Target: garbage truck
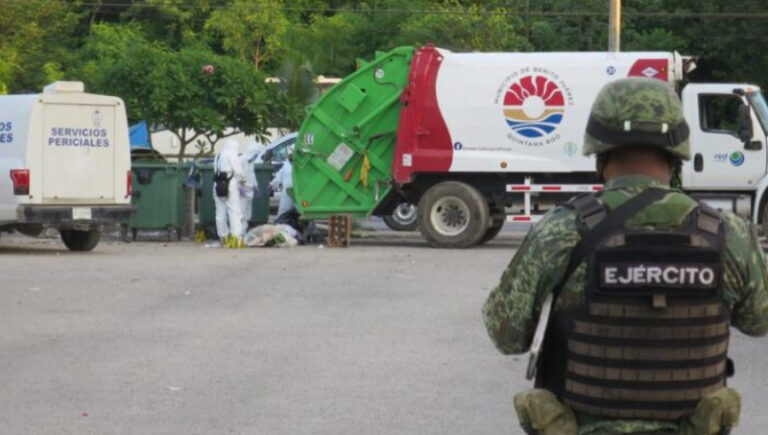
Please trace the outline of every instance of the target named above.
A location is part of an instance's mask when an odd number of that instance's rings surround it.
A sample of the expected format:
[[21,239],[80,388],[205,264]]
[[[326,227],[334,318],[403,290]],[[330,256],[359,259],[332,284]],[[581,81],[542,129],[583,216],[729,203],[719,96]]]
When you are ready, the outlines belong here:
[[686,76],[696,67],[696,58],[668,52],[457,53],[431,46],[418,48],[402,47],[380,54],[370,62],[360,61],[359,68],[330,90],[310,108],[299,133],[294,159],[293,194],[299,212],[307,218],[323,218],[341,213],[361,219],[371,215],[387,215],[404,203],[418,205],[418,228],[426,240],[436,247],[464,248],[484,243],[497,236],[505,222],[536,222],[546,212],[575,194],[600,190],[602,186],[595,174],[595,158],[582,156],[582,141],[592,102],[605,82],[635,75],[661,80],[678,90],[689,126],[693,158],[682,167],[682,185],[688,193],[717,207],[733,211],[756,222],[768,226],[767,163],[768,106],[758,86],[742,83],[687,83]]
[[36,236],[49,227],[58,229],[65,246],[74,251],[90,251],[96,247],[100,239],[102,225],[127,222],[134,210],[130,204],[132,179],[128,128],[125,106],[120,98],[86,93],[82,82],[61,82],[51,83],[39,94],[9,95],[0,96],[0,232],[18,231],[24,234]]

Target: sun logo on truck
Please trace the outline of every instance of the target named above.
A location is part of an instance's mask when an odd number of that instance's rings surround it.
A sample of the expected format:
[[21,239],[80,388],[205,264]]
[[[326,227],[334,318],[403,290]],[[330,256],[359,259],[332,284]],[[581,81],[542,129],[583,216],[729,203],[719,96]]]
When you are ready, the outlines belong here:
[[528,75],[511,84],[507,90],[504,99],[504,113],[507,124],[518,134],[527,138],[538,138],[552,133],[562,121],[563,117],[565,102],[562,90],[553,80],[541,75]]

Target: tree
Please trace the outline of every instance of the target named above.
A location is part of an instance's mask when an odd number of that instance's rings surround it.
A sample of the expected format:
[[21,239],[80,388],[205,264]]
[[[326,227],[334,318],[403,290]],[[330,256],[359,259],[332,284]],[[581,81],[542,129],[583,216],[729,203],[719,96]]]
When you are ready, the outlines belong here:
[[278,77],[280,81],[280,91],[293,103],[284,114],[284,119],[281,120],[281,125],[291,130],[297,130],[300,126],[303,120],[305,107],[315,101],[319,94],[315,81],[316,76],[310,62],[299,56],[294,56],[285,60],[278,71]]
[[[251,65],[234,58],[218,55],[209,50],[188,48],[177,51],[144,40],[129,29],[115,28],[108,32],[95,32],[96,37],[103,34],[109,40],[132,41],[120,52],[105,52],[102,63],[91,64],[90,87],[98,92],[121,96],[125,101],[131,120],[146,120],[152,125],[166,127],[180,139],[179,157],[184,155],[189,145],[204,137],[212,144],[225,137],[242,132],[249,135],[265,136],[267,127],[274,126],[279,114],[293,109],[289,100],[276,89],[265,83],[265,76],[253,69]],[[109,45],[93,40],[89,46],[94,50],[110,50]],[[197,151],[204,153],[213,149],[203,149],[201,145]]]
[[130,0],[134,4],[126,11],[120,15],[123,21],[140,27],[148,40],[162,43],[167,46],[176,49],[205,40],[204,24],[214,9],[227,6],[232,0]]
[[439,5],[433,14],[414,14],[409,21],[403,24],[398,40],[400,44],[419,45],[429,43],[434,43],[439,46],[464,51],[512,51],[524,49],[527,45],[526,40],[520,34],[520,27],[519,20],[505,9],[499,9],[487,10],[477,5],[465,6],[454,0]]
[[331,16],[319,15],[312,15],[311,24],[294,26],[287,36],[287,44],[292,53],[302,55],[309,59],[318,73],[340,76],[344,76],[354,69],[355,59],[361,56],[361,48],[356,42],[357,29],[354,14],[350,12],[342,12]]
[[64,72],[73,62],[75,57],[72,51],[74,44],[74,32],[77,28],[78,16],[67,3],[56,0],[29,0],[25,2],[9,2],[3,5],[0,17],[0,93],[30,90],[39,91],[46,84],[64,77]]
[[252,64],[256,69],[260,69],[263,64],[272,60],[279,55],[282,48],[284,35],[288,28],[288,22],[282,11],[283,6],[281,0],[236,0],[226,7],[215,10],[206,21],[205,29],[215,36],[220,38],[222,47],[225,52]]

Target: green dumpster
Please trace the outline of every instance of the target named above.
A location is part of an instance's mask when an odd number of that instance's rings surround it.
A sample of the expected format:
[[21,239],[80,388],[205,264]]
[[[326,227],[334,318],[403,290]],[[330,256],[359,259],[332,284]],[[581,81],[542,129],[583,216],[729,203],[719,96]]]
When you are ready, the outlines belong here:
[[182,234],[181,230],[186,223],[187,194],[184,185],[190,165],[173,163],[145,161],[137,161],[132,163],[132,185],[133,191],[132,204],[136,206],[136,213],[127,224],[127,228],[131,230],[134,241],[139,230],[167,230],[170,238],[174,233],[179,240]]
[[252,227],[265,224],[269,221],[269,214],[270,200],[269,187],[273,174],[273,166],[265,164],[254,165],[255,174],[258,186],[258,190],[254,195],[252,206],[252,214],[249,223]]
[[215,204],[213,194],[213,182],[214,172],[213,165],[209,164],[196,166],[199,178],[198,182],[197,199],[197,212],[199,229],[205,232],[205,236],[210,239],[216,239],[215,210]]

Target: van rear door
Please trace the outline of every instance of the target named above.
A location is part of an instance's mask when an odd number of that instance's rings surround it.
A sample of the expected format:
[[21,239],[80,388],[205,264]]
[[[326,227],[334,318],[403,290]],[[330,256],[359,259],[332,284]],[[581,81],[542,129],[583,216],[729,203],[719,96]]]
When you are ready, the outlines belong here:
[[63,202],[90,203],[112,202],[115,198],[115,107],[110,105],[45,103],[44,107],[43,158],[43,170],[42,177],[44,202],[59,203]]

